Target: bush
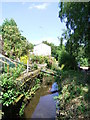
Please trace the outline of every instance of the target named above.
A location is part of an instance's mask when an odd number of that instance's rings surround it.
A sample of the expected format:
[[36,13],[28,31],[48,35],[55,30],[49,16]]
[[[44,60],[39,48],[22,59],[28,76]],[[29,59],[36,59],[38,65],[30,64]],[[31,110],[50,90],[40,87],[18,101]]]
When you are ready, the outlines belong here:
[[80,58],[80,66],[88,66],[88,59],[86,58]]
[[25,55],[21,57],[20,58],[20,62],[24,62],[22,63],[27,64],[28,57],[29,56]]
[[[2,91],[2,102],[3,106],[8,106],[13,103],[18,93],[18,92],[16,88],[16,82],[14,78],[7,75],[4,75],[3,77],[2,75],[0,79],[2,84],[1,83]],[[8,77],[9,77],[9,78],[8,79]]]
[[33,68],[34,66],[34,69],[38,69],[38,68],[37,64],[34,64]]
[[38,60],[41,65],[44,61],[44,57],[42,56],[38,56]]
[[41,64],[44,62],[44,57],[42,56],[38,56],[32,55],[31,58],[32,62],[35,62]]
[[48,60],[47,63],[47,68],[51,69],[52,65],[52,61],[50,60]]
[[20,91],[18,90],[16,86],[17,86],[17,83],[16,78],[19,77],[19,76],[22,71],[22,66],[17,67],[19,68],[12,68],[11,67],[10,72],[12,72],[12,76],[9,74],[2,74],[0,77],[0,85],[2,88],[2,105],[4,106],[8,106],[12,104],[18,95]]
[[47,64],[47,68],[55,70],[56,69],[57,69],[56,61],[57,60],[51,57],[45,57],[45,61]]
[[66,69],[76,69],[77,65],[75,58],[69,54],[69,53],[65,51],[61,51],[61,52],[58,59],[60,67],[62,64],[66,65],[63,67]]

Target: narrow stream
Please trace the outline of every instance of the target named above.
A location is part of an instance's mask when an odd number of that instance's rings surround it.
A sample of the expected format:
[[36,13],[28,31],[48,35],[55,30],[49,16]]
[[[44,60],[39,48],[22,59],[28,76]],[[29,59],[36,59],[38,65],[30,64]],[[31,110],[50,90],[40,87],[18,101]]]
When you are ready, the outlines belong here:
[[33,113],[34,112],[36,107],[39,102],[40,97],[45,95],[50,94],[48,92],[50,87],[52,87],[50,85],[48,86],[43,87],[43,86],[37,91],[36,92],[35,96],[34,96],[28,105],[26,106],[24,116],[26,118],[31,118]]
[[[47,85],[44,83],[42,84],[40,89],[38,90],[37,90],[35,95],[27,106],[26,106],[24,114],[24,118],[27,118],[25,119],[30,118],[34,118],[36,116],[38,118],[44,118],[40,116],[42,115],[39,115],[39,117],[36,115],[39,114],[38,108],[39,109],[41,113],[42,110],[44,113],[46,112],[45,109],[43,111],[42,106],[47,106],[48,108],[48,103],[50,105],[52,109],[54,109],[55,110],[51,110],[52,113],[51,114],[55,114],[56,110],[55,108],[57,107],[54,105],[53,106],[53,108],[52,108],[52,104],[54,104],[56,104],[52,101],[54,101],[54,99],[52,100],[53,97],[52,96],[58,95],[58,93],[54,93],[51,97],[51,92],[55,91],[57,89],[58,88],[54,89],[55,85],[57,86],[56,82],[53,81],[55,80],[51,78],[49,79],[52,79],[52,82]],[[50,104],[51,102],[51,106]],[[47,107],[46,109],[48,109]],[[48,112],[50,113],[50,111]],[[37,112],[38,110],[38,113]]]

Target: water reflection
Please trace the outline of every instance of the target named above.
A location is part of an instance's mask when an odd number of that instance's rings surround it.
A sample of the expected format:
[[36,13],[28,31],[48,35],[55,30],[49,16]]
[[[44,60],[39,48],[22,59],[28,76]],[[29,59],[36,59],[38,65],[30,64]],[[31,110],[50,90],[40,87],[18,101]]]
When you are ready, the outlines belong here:
[[52,85],[52,87],[50,91],[53,93],[53,92],[58,91],[58,87],[57,82],[54,82]]
[[37,91],[35,95],[32,99],[28,105],[25,109],[25,118],[54,118],[56,115],[56,108],[55,99],[54,101],[53,97],[58,96],[58,91],[57,93],[58,89],[58,86],[56,82],[55,81],[52,85],[52,88],[51,85],[49,85],[45,87],[42,85],[42,87]]

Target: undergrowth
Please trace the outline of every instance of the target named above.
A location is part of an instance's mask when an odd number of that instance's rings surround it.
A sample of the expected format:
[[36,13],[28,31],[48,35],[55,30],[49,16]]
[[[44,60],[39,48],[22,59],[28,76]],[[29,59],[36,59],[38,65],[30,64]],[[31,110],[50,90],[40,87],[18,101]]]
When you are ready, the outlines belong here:
[[61,71],[61,81],[59,78],[58,82],[58,84],[60,80],[62,88],[61,92],[58,97],[54,98],[57,99],[59,102],[59,109],[57,117],[58,120],[60,119],[61,120],[72,119],[70,120],[79,119],[85,119],[85,120],[90,118],[90,101],[89,103],[90,99],[90,84],[88,82],[87,78],[88,78],[86,73],[77,71],[69,70],[67,71]]

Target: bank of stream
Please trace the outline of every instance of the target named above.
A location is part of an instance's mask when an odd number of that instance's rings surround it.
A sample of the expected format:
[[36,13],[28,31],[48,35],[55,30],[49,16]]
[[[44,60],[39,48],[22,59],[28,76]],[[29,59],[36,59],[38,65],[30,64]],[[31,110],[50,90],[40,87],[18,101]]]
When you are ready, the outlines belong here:
[[[24,118],[27,118],[25,119],[30,118],[49,118],[53,117],[51,118],[55,117],[56,113],[56,106],[55,102],[53,98],[53,95],[56,96],[54,95],[58,95],[58,93],[56,94],[55,92],[52,96],[52,93],[54,90],[55,85],[57,85],[53,76],[44,76],[42,86],[41,84],[41,88],[36,91],[36,93],[29,103],[27,105],[24,112]],[[52,91],[52,92],[50,91],[51,89]]]

